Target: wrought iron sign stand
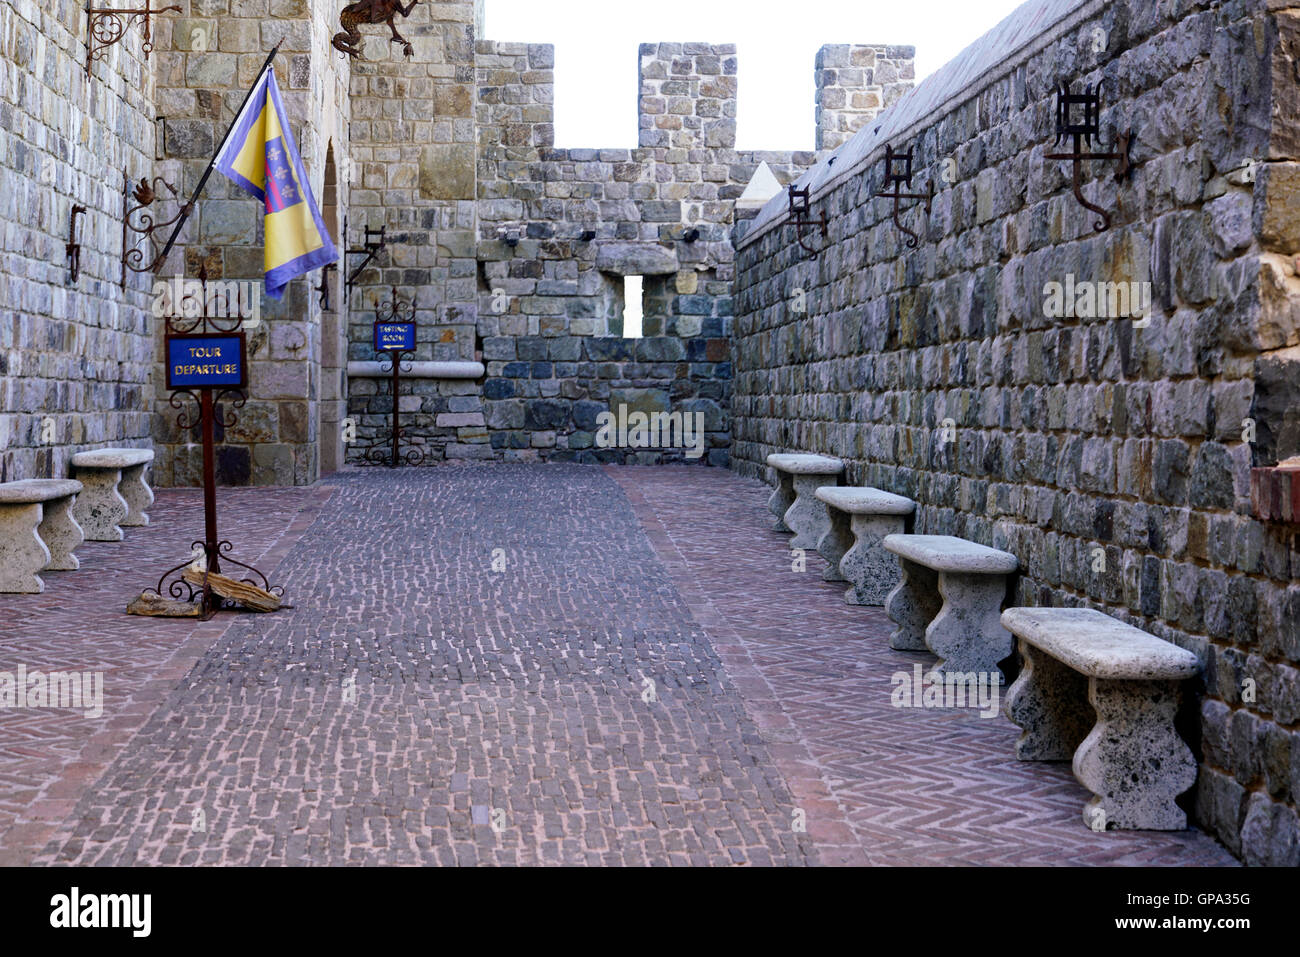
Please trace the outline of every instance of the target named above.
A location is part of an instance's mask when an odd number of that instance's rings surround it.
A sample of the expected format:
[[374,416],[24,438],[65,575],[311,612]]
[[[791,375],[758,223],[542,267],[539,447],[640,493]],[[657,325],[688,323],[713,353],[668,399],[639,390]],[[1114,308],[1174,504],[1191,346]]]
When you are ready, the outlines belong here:
[[904,226],[900,218],[900,200],[909,199],[923,202],[927,216],[931,213],[934,191],[933,182],[927,184],[926,193],[904,192],[904,188],[912,190],[913,164],[912,148],[904,152],[896,152],[887,144],[885,160],[885,174],[883,186],[874,196],[893,199],[892,219],[897,228],[908,236],[906,243],[907,248],[914,249],[918,247],[919,237],[916,233]]
[[376,350],[391,367],[380,371],[391,372],[392,420],[390,435],[387,439],[381,438],[364,450],[363,465],[385,465],[395,468],[400,464],[419,465],[424,461],[424,451],[418,446],[409,445],[403,454],[401,450],[401,439],[408,434],[400,425],[400,396],[401,372],[411,372],[409,360],[413,358],[416,344],[415,302],[404,305],[398,300],[397,289],[392,287],[392,301],[383,303],[377,307],[374,325],[374,344]]
[[788,188],[788,198],[790,223],[796,227],[797,242],[801,248],[815,258],[818,250],[809,247],[804,240],[804,230],[811,227],[820,229],[823,240],[828,236],[827,215],[823,209],[819,220],[811,218],[810,203],[810,187],[796,188],[792,183]]
[[140,20],[143,24],[142,52],[146,61],[154,47],[151,35],[151,17],[166,12],[182,12],[182,7],[177,4],[155,9],[151,5],[153,0],[144,0],[143,8],[118,9],[110,8],[93,9],[93,0],[87,0],[86,9],[88,20],[87,52],[86,71],[90,73],[93,60],[106,58],[109,47],[121,40],[132,20]]
[[[1109,153],[1083,152],[1085,142],[1091,150],[1092,137],[1100,138],[1100,85],[1088,87],[1082,94],[1071,94],[1068,83],[1061,83],[1056,92],[1056,138],[1054,143],[1059,144],[1065,135],[1073,138],[1073,149],[1072,153],[1053,153],[1044,155],[1044,159],[1071,161],[1073,165],[1072,182],[1074,195],[1079,204],[1102,217],[1092,226],[1096,232],[1106,231],[1111,225],[1110,215],[1100,207],[1088,202],[1083,195],[1081,165],[1084,160],[1116,161],[1118,165],[1115,180],[1124,181],[1132,170],[1130,158],[1131,130],[1116,134],[1118,151]],[[1073,108],[1082,107],[1085,114],[1080,122],[1074,122]]]
[[[191,559],[166,571],[160,578],[155,590],[160,597],[166,591],[171,598],[192,603],[200,595],[201,617],[206,620],[220,610],[237,604],[215,594],[208,580],[212,574],[220,574],[222,560],[258,576],[241,580],[280,597],[284,588],[271,585],[264,574],[252,566],[231,557],[232,542],[218,538],[215,489],[215,427],[218,403],[228,396],[234,409],[242,408],[246,400],[247,372],[246,342],[237,309],[223,311],[228,319],[208,316],[207,270],[200,270],[203,300],[202,314],[194,319],[171,316],[166,319],[165,354],[167,365],[166,387],[172,391],[170,405],[179,411],[176,425],[183,431],[200,430],[202,442],[205,540],[192,543]],[[186,578],[184,572],[203,561],[202,581],[196,583]],[[227,410],[220,419],[223,429],[232,427],[238,422],[235,412]],[[196,402],[198,415],[184,405],[184,397]]]

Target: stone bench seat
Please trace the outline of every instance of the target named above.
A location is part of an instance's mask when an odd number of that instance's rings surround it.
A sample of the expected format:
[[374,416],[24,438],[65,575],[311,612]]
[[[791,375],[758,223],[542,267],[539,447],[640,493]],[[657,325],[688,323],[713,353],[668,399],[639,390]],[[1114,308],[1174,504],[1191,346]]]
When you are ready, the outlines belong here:
[[828,528],[830,520],[825,504],[815,497],[816,488],[836,484],[845,467],[841,460],[821,455],[773,453],[768,455],[766,461],[775,473],[774,490],[768,504],[769,510],[778,518],[772,529],[779,532],[794,532],[791,548],[816,549],[820,538]]
[[45,586],[38,572],[45,570],[74,570],[80,567],[74,552],[83,540],[82,530],[72,514],[73,502],[84,486],[76,480],[29,479],[0,484],[0,592],[17,593],[42,593]]
[[76,499],[74,515],[85,531],[85,539],[93,541],[121,541],[124,537],[122,526],[145,526],[149,524],[147,509],[153,502],[154,496],[145,478],[146,471],[155,456],[151,449],[110,448],[78,452],[71,457],[71,464],[76,476],[85,486],[83,493]]
[[851,583],[844,596],[846,604],[881,606],[900,578],[897,558],[880,547],[885,536],[904,533],[906,517],[915,511],[915,501],[877,488],[861,486],[822,486],[815,491],[816,498],[829,506],[829,528],[818,542],[817,551],[828,564],[823,578],[828,581],[846,581]]
[[897,626],[889,643],[896,650],[929,650],[941,659],[935,672],[983,673],[1004,682],[998,663],[1012,654],[1013,638],[999,621],[1008,577],[1019,569],[1018,559],[1012,554],[952,536],[892,534],[882,539],[882,547],[898,557],[902,578],[886,600],[886,611]]
[[1198,772],[1194,756],[1175,728],[1181,681],[1199,674],[1200,664],[1195,654],[1091,608],[1009,608],[1001,616],[1002,624],[1018,639],[1025,666],[1008,691],[1004,704],[1005,715],[1023,730],[1015,749],[1019,760],[1071,760],[1075,777],[1095,795],[1084,806],[1083,819],[1092,829],[1140,829],[1179,830],[1186,827],[1186,815],[1174,799],[1194,784]]

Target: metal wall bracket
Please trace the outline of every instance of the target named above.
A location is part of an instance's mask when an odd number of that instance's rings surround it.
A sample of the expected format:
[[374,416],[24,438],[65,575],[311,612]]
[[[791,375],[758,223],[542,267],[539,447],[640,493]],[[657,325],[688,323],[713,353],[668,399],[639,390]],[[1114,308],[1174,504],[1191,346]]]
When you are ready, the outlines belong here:
[[[362,255],[366,258],[348,276],[345,282],[345,289],[350,290],[360,274],[380,252],[386,248],[386,241],[385,236],[386,226],[381,226],[376,230],[366,225],[363,243],[361,247],[345,250],[345,262],[348,255]],[[348,226],[345,219],[344,234],[346,239]]]
[[918,235],[903,224],[900,218],[900,201],[904,199],[916,200],[922,202],[927,215],[931,213],[934,190],[933,183],[928,183],[924,193],[904,192],[904,188],[912,190],[913,164],[913,155],[911,147],[905,152],[896,152],[887,144],[885,160],[885,174],[883,186],[873,197],[893,198],[892,219],[897,228],[908,236],[906,246],[911,249],[917,248],[919,241]]
[[337,271],[337,263],[329,263],[322,267],[321,280],[320,285],[314,288],[320,297],[320,308],[324,311],[330,311],[330,282],[329,275],[331,271]]
[[[170,242],[163,249],[154,235],[158,230],[177,225],[189,216],[193,201],[182,206],[173,218],[155,223],[153,204],[159,196],[159,186],[165,187],[176,198],[178,190],[160,176],[153,178],[152,183],[145,177],[133,185],[124,169],[124,213],[122,227],[122,254],[121,287],[125,288],[128,270],[138,273],[157,271],[171,246]],[[129,242],[131,235],[146,237],[151,247],[151,257],[146,261],[144,250]]]
[[69,277],[69,285],[77,283],[80,271],[80,255],[81,247],[77,240],[77,228],[78,216],[86,213],[86,206],[74,204],[71,208],[70,213],[69,239],[65,246],[65,251],[68,261]]
[[812,219],[810,207],[810,187],[796,188],[792,183],[788,188],[788,196],[790,224],[796,226],[796,235],[798,243],[802,249],[813,257],[817,256],[817,250],[810,247],[804,242],[804,230],[811,227],[819,228],[824,240],[828,235],[828,226],[826,214],[823,210],[819,219]]
[[146,61],[154,47],[151,34],[151,17],[166,12],[182,12],[182,7],[177,4],[153,9],[151,0],[144,0],[144,8],[102,8],[97,10],[92,8],[93,0],[87,0],[86,9],[88,20],[87,52],[86,69],[89,75],[93,60],[106,58],[108,54],[108,48],[120,41],[133,20],[139,20],[143,25],[142,52]]
[[[1043,155],[1045,159],[1070,161],[1073,165],[1072,177],[1073,193],[1079,204],[1102,217],[1092,226],[1096,232],[1106,231],[1111,225],[1110,215],[1100,207],[1088,202],[1083,195],[1081,165],[1084,160],[1114,161],[1119,165],[1114,179],[1121,181],[1127,178],[1132,169],[1130,157],[1132,131],[1117,132],[1117,152],[1103,153],[1082,151],[1085,144],[1091,149],[1093,136],[1100,139],[1100,116],[1101,110],[1100,83],[1078,94],[1071,93],[1069,84],[1062,82],[1056,91],[1056,145],[1066,136],[1073,139],[1073,151],[1069,153],[1052,153]],[[1077,116],[1080,107],[1083,111],[1082,119]]]

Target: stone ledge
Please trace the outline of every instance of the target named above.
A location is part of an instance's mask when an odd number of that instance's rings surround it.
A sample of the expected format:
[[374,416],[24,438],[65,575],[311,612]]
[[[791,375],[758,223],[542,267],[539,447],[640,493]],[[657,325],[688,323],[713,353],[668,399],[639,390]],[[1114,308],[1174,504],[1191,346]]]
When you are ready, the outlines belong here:
[[[415,361],[403,363],[401,373],[403,378],[448,379],[476,379],[482,377],[486,371],[483,363],[474,361]],[[388,364],[377,361],[348,361],[347,371],[350,378],[386,378],[392,376],[391,368]]]
[[1289,460],[1292,464],[1252,469],[1250,482],[1252,510],[1253,515],[1260,520],[1300,525],[1300,462]]

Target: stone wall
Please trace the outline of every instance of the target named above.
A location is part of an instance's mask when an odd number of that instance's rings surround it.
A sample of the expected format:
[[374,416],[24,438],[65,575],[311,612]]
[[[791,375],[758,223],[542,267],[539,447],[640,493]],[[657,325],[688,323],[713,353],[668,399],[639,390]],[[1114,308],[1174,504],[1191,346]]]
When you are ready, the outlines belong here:
[[[446,89],[433,112],[457,117],[446,129],[454,141],[423,152],[420,183],[449,203],[469,194],[477,197],[471,210],[444,208],[443,222],[473,225],[473,234],[443,242],[444,255],[460,257],[467,237],[476,268],[470,290],[460,258],[448,259],[452,280],[434,291],[442,316],[423,338],[415,359],[483,360],[484,380],[412,380],[402,401],[406,427],[420,434],[432,460],[447,458],[655,462],[682,459],[682,450],[595,449],[594,422],[600,410],[699,412],[708,433],[707,463],[725,464],[730,448],[730,347],[734,258],[730,235],[737,200],[762,161],[786,181],[812,165],[815,152],[753,152],[734,149],[738,64],[734,46],[684,43],[643,44],[640,49],[639,145],[638,149],[555,149],[552,46],[477,41],[471,88]],[[358,423],[357,460],[368,439],[385,431],[392,401],[383,382],[353,378],[349,411]],[[643,277],[643,337],[624,339],[624,298],[627,276]],[[354,86],[359,119],[419,94]],[[390,165],[386,190],[354,193],[354,204],[399,205],[410,201]],[[352,324],[352,358],[374,359],[368,314]],[[383,293],[409,280],[397,272],[371,276]],[[868,88],[868,73],[846,74],[840,87],[856,82]],[[471,151],[459,137],[463,128],[476,131],[477,146]],[[469,128],[457,119],[473,106]],[[435,60],[427,71],[447,70]]]
[[[154,139],[151,69],[142,57],[139,32],[134,30],[86,72],[86,20],[83,4],[6,0],[0,15],[0,482],[31,478],[67,477],[70,455],[87,447],[149,446],[152,346],[147,279],[133,275],[121,286],[122,172],[137,179],[153,165]],[[77,282],[71,282],[64,248],[69,239],[70,208],[75,204],[87,207],[78,224],[81,272]]]
[[816,60],[816,149],[835,150],[884,109],[894,104],[912,87],[915,76],[914,65],[915,47],[850,44],[835,44],[821,47]]
[[[830,236],[814,259],[799,252],[780,200],[763,210],[738,241],[734,464],[741,473],[758,477],[770,451],[817,452],[847,459],[847,483],[877,486],[918,500],[915,532],[952,534],[1011,551],[1021,559],[1017,604],[1095,607],[1195,652],[1205,664],[1204,682],[1181,716],[1200,758],[1199,783],[1188,801],[1195,818],[1249,863],[1300,864],[1300,556],[1294,527],[1256,519],[1250,493],[1250,470],[1296,453],[1300,367],[1295,186],[1299,172],[1294,58],[1300,10],[1237,2],[1162,5],[1141,1],[1031,0],[996,30],[921,85],[804,178],[813,185],[813,210],[830,216]],[[1114,217],[1104,233],[1071,193],[1069,164],[1043,158],[1071,144],[1054,144],[1054,86],[1103,83],[1102,136],[1092,150],[1112,150],[1117,129],[1133,128],[1133,177],[1116,183],[1114,163],[1086,162],[1084,194]],[[931,215],[906,202],[901,222],[921,236],[909,250],[885,200],[876,199],[886,145],[915,149],[916,186],[937,188]],[[1049,283],[1150,283],[1151,312],[1080,308],[1057,316]],[[1116,286],[1087,287],[1109,298]]]
[[[273,66],[314,196],[322,203],[327,161],[348,168],[349,61],[328,45],[339,26],[333,5],[302,0],[178,0],[184,9],[176,16],[160,18],[155,29],[159,51],[154,52],[158,113],[164,139],[153,175],[161,176],[188,199],[271,50],[281,44]],[[211,280],[249,280],[259,292],[261,322],[247,331],[250,362],[248,397],[233,426],[219,431],[218,482],[224,485],[289,485],[313,483],[320,475],[320,423],[338,421],[337,407],[329,415],[322,405],[322,311],[318,293],[320,271],[291,282],[279,302],[264,296],[263,211],[256,200],[215,172],[158,278],[195,277],[203,267]],[[154,422],[155,475],[158,485],[201,485],[201,446],[176,427],[176,413],[161,385],[164,380],[162,341],[164,322],[154,323],[158,349],[153,381],[159,383]],[[336,216],[346,216],[347,188],[336,193]],[[338,398],[341,374],[336,354],[330,398]],[[345,309],[332,274],[336,286],[330,306]]]

